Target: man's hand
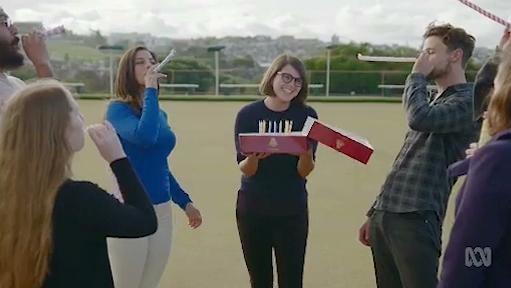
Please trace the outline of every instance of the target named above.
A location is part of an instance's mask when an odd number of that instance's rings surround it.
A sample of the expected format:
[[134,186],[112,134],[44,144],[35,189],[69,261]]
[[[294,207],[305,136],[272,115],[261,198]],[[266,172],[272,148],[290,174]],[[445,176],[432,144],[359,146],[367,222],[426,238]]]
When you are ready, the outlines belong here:
[[429,59],[429,55],[425,52],[421,52],[414,65],[412,69],[412,73],[419,73],[425,75],[423,76],[428,76],[434,69],[434,65]]
[[370,223],[369,219],[367,219],[359,229],[359,242],[366,246],[371,246],[370,241],[369,227]]
[[34,66],[47,65],[49,64],[49,58],[47,49],[46,44],[46,40],[44,34],[35,30],[27,35],[23,35],[21,39],[22,41],[23,48],[28,59],[32,62]]

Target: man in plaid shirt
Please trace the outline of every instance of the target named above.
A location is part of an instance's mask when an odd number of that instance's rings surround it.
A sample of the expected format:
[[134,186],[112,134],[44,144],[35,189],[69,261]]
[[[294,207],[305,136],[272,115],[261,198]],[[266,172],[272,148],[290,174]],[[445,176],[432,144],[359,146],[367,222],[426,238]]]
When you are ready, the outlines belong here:
[[[461,29],[448,24],[439,26],[429,25],[423,37],[424,40],[422,50],[406,82],[403,98],[409,129],[406,135],[404,144],[395,160],[378,197],[368,213],[368,219],[359,230],[360,242],[371,247],[378,288],[432,288],[436,287],[439,257],[441,253],[441,229],[451,189],[456,179],[448,179],[447,169],[450,164],[464,157],[464,151],[478,136],[478,123],[473,122],[472,85],[467,83],[465,76],[465,67],[474,50],[475,38]],[[430,98],[427,87],[428,80],[434,80],[438,93]]]

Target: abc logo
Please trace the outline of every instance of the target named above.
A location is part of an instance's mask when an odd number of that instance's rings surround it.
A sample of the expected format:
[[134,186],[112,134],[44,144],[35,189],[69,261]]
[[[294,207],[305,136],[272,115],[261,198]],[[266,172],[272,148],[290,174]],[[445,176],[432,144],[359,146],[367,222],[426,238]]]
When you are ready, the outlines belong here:
[[480,267],[484,265],[485,267],[489,267],[490,266],[492,261],[491,248],[489,247],[484,248],[478,247],[473,248],[471,247],[466,247],[465,252],[465,265],[468,267]]

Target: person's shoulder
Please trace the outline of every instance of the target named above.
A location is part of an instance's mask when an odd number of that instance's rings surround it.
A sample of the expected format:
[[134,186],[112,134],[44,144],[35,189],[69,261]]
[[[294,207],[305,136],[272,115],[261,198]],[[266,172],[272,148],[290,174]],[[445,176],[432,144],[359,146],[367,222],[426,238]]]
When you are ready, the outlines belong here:
[[99,189],[99,186],[93,182],[81,180],[74,180],[68,179],[61,185],[60,190],[63,191],[76,191],[74,192],[81,191],[87,191]]
[[76,203],[85,202],[89,199],[93,199],[95,194],[102,189],[98,185],[89,181],[80,181],[68,179],[60,186],[58,194],[56,201],[57,205],[59,203],[62,205],[72,205],[72,203]]
[[20,87],[22,87],[26,86],[25,82],[18,78],[10,75],[8,75],[6,76],[8,81],[15,84],[16,85]]
[[109,108],[110,106],[117,107],[129,107],[129,103],[128,102],[116,99],[112,99],[108,104]]
[[498,135],[494,140],[488,143],[481,148],[474,155],[473,161],[481,161],[489,164],[487,165],[505,166],[509,166],[511,169],[511,130],[502,134]]
[[318,115],[316,110],[311,106],[305,103],[295,103],[297,104],[293,104],[294,108],[295,109],[301,114],[305,114],[308,116],[315,117],[313,118],[318,118]]
[[110,112],[123,112],[130,111],[134,113],[134,109],[132,108],[130,104],[124,101],[118,100],[112,100],[108,103],[107,108],[107,113]]
[[[469,177],[473,176],[476,181],[485,181],[481,182],[486,186],[489,185],[497,189],[489,188],[484,191],[486,196],[489,197],[497,196],[501,200],[502,200],[500,191],[504,188],[508,191],[511,187],[511,183],[508,179],[508,175],[511,168],[511,141],[495,139],[485,145],[474,153],[470,162]],[[511,205],[511,194],[505,192],[507,200],[510,200],[509,204]],[[487,175],[482,178],[477,177],[481,175]],[[483,179],[485,180],[476,180],[478,179]]]
[[255,112],[259,111],[262,109],[264,109],[264,104],[263,100],[259,100],[252,102],[245,105],[239,110],[238,114],[243,114]]
[[316,110],[311,106],[307,104],[304,104],[305,110],[307,111],[308,115],[313,116],[313,115],[317,117],[318,114]]
[[474,91],[474,83],[470,82],[471,83],[465,83],[459,84],[452,86],[453,90],[451,95],[460,96],[467,98],[469,98],[472,102],[472,98]]

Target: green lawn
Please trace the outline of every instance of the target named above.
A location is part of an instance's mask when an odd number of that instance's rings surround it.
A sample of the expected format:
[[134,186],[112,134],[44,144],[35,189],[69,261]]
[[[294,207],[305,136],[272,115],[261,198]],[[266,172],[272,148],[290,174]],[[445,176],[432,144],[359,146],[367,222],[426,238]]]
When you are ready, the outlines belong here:
[[[161,104],[169,116],[169,120],[178,137],[178,144],[170,159],[172,170],[182,185],[191,195],[198,208],[203,212],[204,224],[200,229],[193,231],[187,227],[185,217],[178,207],[174,206],[175,235],[169,264],[165,273],[161,287],[234,288],[249,287],[247,274],[236,229],[234,209],[240,174],[236,166],[233,139],[233,124],[236,113],[245,102],[178,102],[166,101]],[[357,232],[360,225],[365,219],[365,213],[373,201],[402,143],[406,127],[401,104],[339,103],[311,103],[323,121],[367,137],[376,150],[367,166],[354,161],[324,146],[319,146],[316,168],[309,180],[310,229],[305,272],[305,288],[354,288],[375,287],[373,267],[369,249],[358,243]],[[109,188],[110,180],[106,173],[106,166],[88,139],[85,149],[75,157],[74,168],[76,178],[92,179]],[[81,100],[80,105],[88,123],[102,120],[107,101]],[[449,232],[452,222],[452,204],[443,231]]]

